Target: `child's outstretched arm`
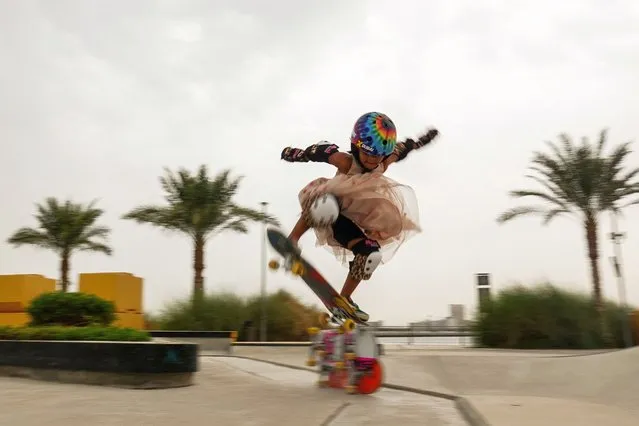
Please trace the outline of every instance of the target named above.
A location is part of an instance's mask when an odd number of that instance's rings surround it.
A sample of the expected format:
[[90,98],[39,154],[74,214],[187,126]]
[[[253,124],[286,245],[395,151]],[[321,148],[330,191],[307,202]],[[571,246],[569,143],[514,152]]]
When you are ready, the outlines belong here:
[[392,163],[404,160],[411,151],[419,149],[431,143],[439,133],[437,129],[431,129],[423,135],[418,138],[417,141],[409,138],[402,142],[397,143],[396,147],[393,153],[388,156],[384,161],[385,170]]
[[334,165],[336,167],[341,170],[346,166],[350,158],[347,153],[340,152],[337,145],[323,141],[319,143],[311,145],[305,149],[289,147],[284,148],[281,154],[281,159],[290,162],[322,162]]

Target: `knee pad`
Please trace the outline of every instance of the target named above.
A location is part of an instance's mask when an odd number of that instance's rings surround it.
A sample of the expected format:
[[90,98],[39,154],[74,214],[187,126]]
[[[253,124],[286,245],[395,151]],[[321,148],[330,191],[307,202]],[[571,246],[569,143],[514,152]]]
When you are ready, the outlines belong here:
[[337,219],[341,211],[337,198],[332,194],[327,193],[313,198],[307,205],[304,213],[307,224],[312,227],[322,227],[332,225]]
[[380,251],[380,246],[377,241],[366,238],[353,245],[351,249],[354,255],[354,260],[350,262],[350,267],[349,274],[352,278],[360,280],[367,280],[371,278],[373,272],[380,264],[382,259],[382,255]]

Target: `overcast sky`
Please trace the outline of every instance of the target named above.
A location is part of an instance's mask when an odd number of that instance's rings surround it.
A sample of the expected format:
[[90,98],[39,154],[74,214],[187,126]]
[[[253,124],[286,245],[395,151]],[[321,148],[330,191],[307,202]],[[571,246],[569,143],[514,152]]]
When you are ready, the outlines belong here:
[[[0,273],[34,273],[58,277],[58,258],[51,252],[9,246],[5,239],[20,226],[34,226],[34,203],[51,196],[83,202],[95,199],[106,212],[100,223],[111,227],[114,255],[80,254],[72,257],[72,281],[80,272],[127,271],[145,278],[144,310],[157,312],[167,301],[187,296],[192,288],[192,247],[188,238],[119,219],[122,214],[139,205],[164,201],[158,178],[164,167],[193,169],[206,163],[214,173],[228,167],[244,178],[237,202],[257,208],[265,200],[288,232],[299,216],[298,191],[311,179],[335,174],[327,164],[290,164],[278,159],[283,146],[305,147],[320,140],[331,140],[347,151],[351,127],[358,116],[367,111],[383,111],[395,121],[400,137],[415,136],[432,125],[442,132],[436,143],[389,169],[388,176],[412,186],[417,194],[423,230],[355,292],[355,300],[375,319],[392,325],[449,315],[448,303],[463,303],[469,311],[475,309],[474,273],[490,272],[497,290],[515,282],[550,280],[567,288],[591,291],[582,225],[573,219],[561,218],[545,228],[535,216],[499,226],[494,218],[519,201],[508,198],[507,191],[531,184],[524,178],[533,151],[545,149],[544,140],[556,141],[559,133],[596,138],[601,129],[608,126],[612,144],[639,137],[639,2],[631,0],[499,1],[269,1],[61,1],[0,0],[0,193],[4,196],[0,224]],[[206,245],[206,290],[220,289],[249,294],[260,290],[260,225],[252,225],[250,233],[221,235]],[[634,207],[620,223],[628,235],[624,245],[629,300],[639,305],[639,207]],[[337,288],[348,271],[308,233],[301,242],[305,253]],[[609,221],[605,216],[600,241],[605,295],[617,300],[617,285],[610,267]],[[313,304],[317,299],[301,280],[268,272],[268,289],[285,288]],[[639,167],[639,154],[633,153],[629,166]]]

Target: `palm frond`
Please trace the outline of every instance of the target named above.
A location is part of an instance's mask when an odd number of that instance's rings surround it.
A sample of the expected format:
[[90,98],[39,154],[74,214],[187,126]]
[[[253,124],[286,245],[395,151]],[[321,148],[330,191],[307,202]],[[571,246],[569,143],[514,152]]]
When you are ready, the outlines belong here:
[[572,213],[574,212],[569,209],[559,208],[554,208],[556,209],[551,209],[546,211],[543,218],[542,224],[545,225],[549,224],[554,218],[562,214],[567,214]]
[[246,224],[246,220],[242,219],[236,219],[226,223],[219,228],[219,232],[226,231],[224,230],[229,230],[240,233],[248,233],[248,229]]
[[567,209],[568,208],[565,202],[558,198],[542,192],[541,191],[527,190],[514,190],[509,192],[510,196],[515,198],[532,197],[540,198],[563,209]]
[[56,242],[46,233],[33,228],[23,227],[18,230],[8,238],[7,242],[17,247],[24,245],[30,245],[42,248],[58,250]]
[[206,166],[202,165],[193,174],[182,168],[176,174],[166,169],[160,180],[168,206],[142,206],[124,215],[123,218],[134,220],[140,223],[148,223],[162,228],[180,231],[193,237],[202,238],[227,230],[238,232],[248,232],[247,223],[253,221],[265,221],[269,223],[279,223],[273,216],[263,214],[250,208],[238,206],[233,200],[237,193],[244,177],[240,176],[231,177],[231,170],[225,169],[211,177]]
[[[639,169],[625,170],[623,164],[631,151],[629,142],[614,147],[608,156],[604,153],[608,132],[606,128],[599,132],[597,143],[591,144],[587,137],[581,138],[580,144],[575,144],[567,134],[559,134],[559,144],[547,142],[550,152],[549,154],[538,152],[534,153],[530,169],[535,173],[525,176],[533,180],[543,188],[543,192],[536,190],[528,190],[510,191],[512,197],[523,197],[532,196],[548,202],[550,206],[546,211],[546,223],[558,215],[566,213],[580,213],[586,217],[595,217],[598,213],[609,210],[617,212],[624,200],[633,195],[639,194],[639,184],[633,180],[639,176]],[[541,207],[533,210],[529,213],[540,213]],[[631,202],[623,205],[627,207],[637,203]]]
[[83,230],[85,231],[81,234],[82,239],[86,240],[94,238],[105,238],[111,233],[111,229],[105,226],[95,226],[90,228]]
[[113,252],[111,248],[105,244],[91,241],[87,241],[77,246],[77,250],[81,251],[98,252],[109,255]]
[[601,157],[603,154],[603,149],[607,140],[608,129],[606,128],[605,128],[600,131],[599,138],[597,144],[596,157]]
[[171,206],[143,206],[135,208],[122,216],[123,219],[132,220],[140,224],[147,224],[171,231],[185,232],[191,234],[190,223],[185,223],[184,219],[185,215],[181,205],[175,205]]
[[85,205],[68,200],[61,202],[53,197],[48,197],[41,203],[36,204],[36,211],[35,218],[38,224],[38,228],[20,228],[8,241],[17,246],[26,244],[54,250],[58,253],[64,253],[69,254],[82,246],[97,244],[101,247],[98,251],[112,250],[103,242],[92,241],[96,239],[106,239],[111,230],[107,227],[95,225],[104,210],[95,207],[95,200]]
[[499,223],[505,223],[514,219],[520,216],[534,214],[546,214],[547,211],[548,210],[542,207],[526,206],[520,206],[508,210],[498,216],[497,221]]

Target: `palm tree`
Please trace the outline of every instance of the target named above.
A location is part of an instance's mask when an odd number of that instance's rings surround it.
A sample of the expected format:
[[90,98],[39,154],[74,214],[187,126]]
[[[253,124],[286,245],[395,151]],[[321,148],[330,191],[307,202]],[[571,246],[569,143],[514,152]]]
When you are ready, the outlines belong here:
[[110,232],[110,228],[95,225],[98,218],[103,214],[103,210],[94,207],[93,202],[86,206],[72,202],[68,200],[62,204],[55,198],[49,196],[43,204],[37,204],[37,213],[35,217],[39,225],[37,229],[25,227],[19,229],[8,239],[9,243],[17,247],[24,245],[30,245],[55,251],[60,257],[60,275],[61,291],[67,292],[69,285],[68,275],[70,268],[70,259],[73,251],[85,251],[98,252],[111,255],[113,250],[104,243]]
[[197,300],[204,294],[204,257],[205,243],[210,236],[228,230],[241,233],[248,233],[247,221],[255,221],[278,225],[278,221],[271,216],[249,208],[239,206],[232,201],[237,192],[242,178],[230,179],[230,170],[224,170],[212,179],[209,176],[206,166],[202,165],[194,176],[182,168],[175,175],[165,168],[165,175],[159,179],[166,194],[167,206],[142,206],[134,209],[123,216],[124,219],[130,219],[140,223],[147,223],[158,227],[188,235],[193,241],[194,272],[193,287],[193,300]]
[[639,204],[639,197],[633,198],[639,194],[639,181],[633,181],[639,174],[639,167],[624,172],[624,162],[630,153],[630,142],[619,145],[613,149],[610,155],[604,155],[603,151],[607,138],[607,129],[600,132],[598,142],[593,147],[584,136],[581,145],[576,146],[567,134],[560,134],[561,148],[549,142],[552,154],[535,152],[531,169],[541,176],[526,176],[542,186],[542,190],[518,190],[509,192],[510,196],[517,198],[532,197],[543,201],[547,205],[515,207],[498,216],[497,223],[503,223],[523,215],[538,214],[543,216],[543,225],[547,224],[555,217],[566,214],[573,214],[579,219],[583,226],[591,272],[592,288],[594,301],[599,312],[603,307],[599,261],[598,235],[600,214],[607,211],[615,215],[620,214],[622,209],[631,205]]

